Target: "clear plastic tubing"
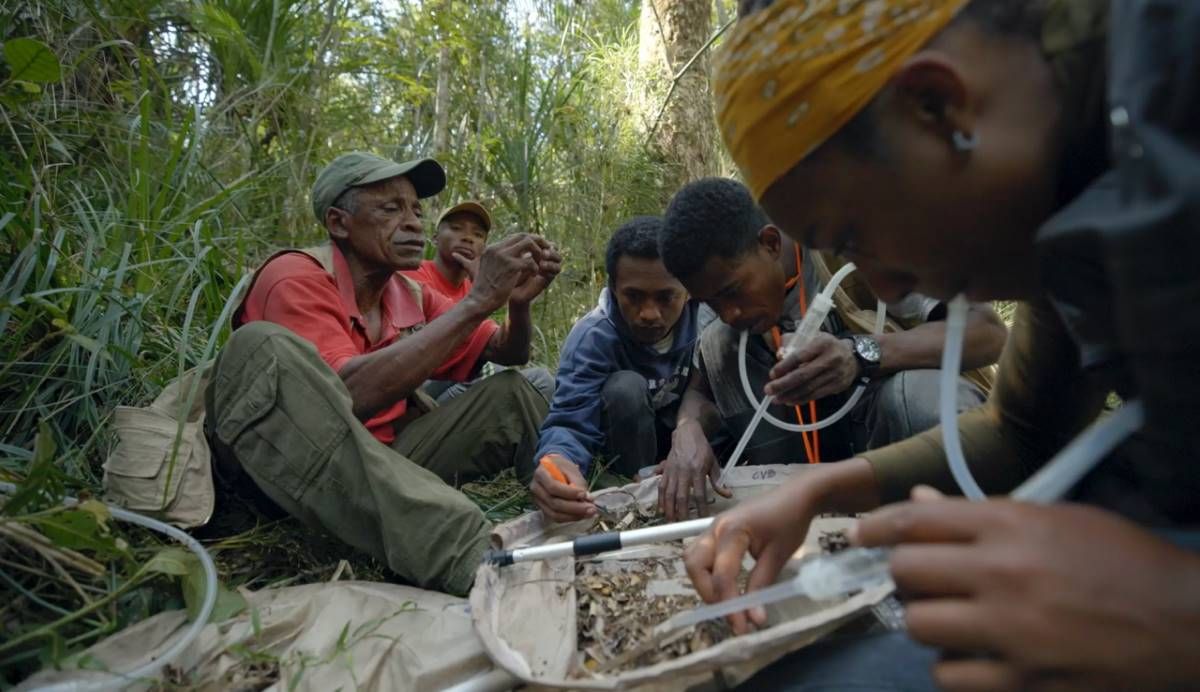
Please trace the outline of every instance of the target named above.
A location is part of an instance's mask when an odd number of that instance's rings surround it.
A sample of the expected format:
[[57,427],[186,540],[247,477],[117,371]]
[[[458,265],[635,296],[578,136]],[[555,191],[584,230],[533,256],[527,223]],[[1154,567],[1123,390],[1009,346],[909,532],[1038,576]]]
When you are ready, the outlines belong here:
[[890,582],[889,560],[890,548],[853,548],[835,554],[820,556],[802,563],[795,577],[761,589],[750,591],[738,597],[679,613],[658,626],[656,632],[662,634],[708,620],[799,596],[805,596],[813,600],[829,600],[860,589],[873,588]]
[[964,457],[957,422],[957,391],[966,322],[969,306],[965,296],[960,294],[949,303],[946,325],[946,333],[942,356],[939,397],[939,411],[944,445],[953,477],[966,497],[973,500],[982,500],[986,497],[971,473]]
[[[800,595],[823,599],[890,581],[888,566],[890,548],[856,548],[828,556],[819,556],[805,563],[796,577],[769,587],[749,592],[739,597],[678,614],[659,626],[659,630],[670,630]],[[1049,462],[1012,492],[1011,498],[1022,502],[1049,503],[1059,499],[1125,439],[1143,426],[1145,414],[1141,401],[1129,401],[1112,415],[1094,423],[1054,456]],[[939,410],[944,444],[954,478],[966,496],[977,500],[986,499],[966,464],[957,427],[957,388],[968,307],[966,299],[961,295],[950,301],[940,380]]]
[[[1011,494],[1014,500],[1047,503],[1059,499],[1101,460],[1126,438],[1141,428],[1144,422],[1144,410],[1140,401],[1130,401],[1112,415],[1093,424],[1059,452],[1040,470],[1028,479]],[[965,296],[959,295],[949,305],[940,380],[939,410],[944,445],[953,476],[966,497],[977,500],[986,498],[966,463],[957,424],[957,387],[968,307]]]
[[[835,423],[847,414],[858,402],[866,388],[860,384],[841,408],[823,420],[807,424],[794,424],[778,419],[767,411],[774,397],[766,396],[759,400],[750,386],[746,362],[746,350],[749,332],[743,331],[739,343],[738,362],[740,379],[747,399],[755,405],[755,414],[723,470],[723,475],[736,465],[759,423],[764,419],[779,429],[795,432],[805,432],[823,429]],[[780,359],[784,358],[794,350],[800,348],[815,336],[833,306],[832,296],[844,278],[857,268],[853,263],[847,263],[834,274],[825,289],[815,297],[796,331],[780,351]],[[879,300],[874,334],[882,334],[886,319],[886,304]]]
[[[765,397],[767,403],[759,400],[750,387],[746,365],[746,348],[748,333],[743,331],[739,344],[739,374],[747,399],[756,405],[756,409],[764,407],[763,419],[780,429],[796,432],[804,432],[823,429],[836,422],[852,409],[862,395],[864,387],[859,385],[844,406],[823,420],[808,424],[794,424],[778,419],[764,409],[772,397]],[[801,326],[782,351],[780,356],[785,357],[792,351],[801,347],[813,335],[804,335],[804,323],[809,321],[810,316],[820,316],[812,321],[819,327],[828,313],[828,308],[822,314],[815,310],[819,299],[823,298],[831,303],[831,296],[843,277],[855,268],[852,263],[844,266],[834,276],[829,285],[817,298],[802,322]],[[882,334],[886,318],[886,304],[879,300],[877,304],[877,317],[873,334]]]
[[[196,539],[179,529],[154,519],[111,505],[107,505],[112,516],[119,520],[139,525],[167,535],[181,543],[197,556],[200,561],[205,577],[205,590],[198,615],[188,628],[167,651],[153,660],[128,672],[112,672],[110,680],[83,682],[67,682],[36,688],[37,692],[98,692],[123,689],[140,680],[160,677],[163,667],[170,663],[194,641],[208,621],[216,601],[218,583],[216,569],[209,553]],[[0,492],[11,494],[17,489],[11,483],[0,483]],[[72,506],[79,504],[75,498],[65,498],[63,503]],[[101,671],[88,671],[95,674]]]
[[[699,622],[802,595],[817,600],[828,599],[857,590],[890,583],[889,559],[891,548],[853,548],[831,555],[820,555],[804,562],[794,578],[724,601],[680,613],[658,626],[658,631],[667,632]],[[1058,500],[1081,478],[1123,440],[1140,428],[1145,420],[1141,401],[1127,403],[1111,416],[1092,425],[1058,453],[1041,469],[1012,492],[1011,498],[1022,502],[1049,503]],[[950,418],[949,427],[954,427],[957,418]]]

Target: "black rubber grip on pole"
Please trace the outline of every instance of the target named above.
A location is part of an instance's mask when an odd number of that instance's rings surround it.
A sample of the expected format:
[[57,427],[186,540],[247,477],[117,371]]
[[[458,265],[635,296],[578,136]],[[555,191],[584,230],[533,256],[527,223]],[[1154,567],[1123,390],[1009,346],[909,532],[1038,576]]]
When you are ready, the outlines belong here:
[[514,564],[513,555],[512,550],[504,550],[488,549],[483,556],[483,562],[494,564],[500,567],[506,566]]
[[574,556],[590,555],[615,550],[622,548],[620,532],[609,532],[576,538],[573,542]]

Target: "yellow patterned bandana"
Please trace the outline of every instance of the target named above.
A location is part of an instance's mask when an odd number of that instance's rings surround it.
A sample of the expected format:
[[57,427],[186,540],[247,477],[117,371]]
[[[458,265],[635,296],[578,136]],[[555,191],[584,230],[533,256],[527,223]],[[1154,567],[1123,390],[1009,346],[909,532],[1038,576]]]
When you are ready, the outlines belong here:
[[969,0],[776,0],[771,6],[742,18],[723,47],[715,63],[713,83],[718,122],[725,143],[756,199],[760,199],[768,187],[838,131],[872,100],[906,59],[913,55],[950,21]]

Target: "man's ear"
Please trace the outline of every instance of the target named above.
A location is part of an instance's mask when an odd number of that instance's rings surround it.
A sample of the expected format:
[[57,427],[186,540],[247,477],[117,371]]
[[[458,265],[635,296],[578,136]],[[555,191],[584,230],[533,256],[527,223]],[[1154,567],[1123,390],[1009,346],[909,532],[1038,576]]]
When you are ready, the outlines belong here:
[[781,254],[782,238],[780,230],[772,224],[768,224],[760,229],[758,233],[758,242],[763,251],[767,253],[771,260],[777,260]]
[[966,134],[974,132],[976,116],[976,97],[967,82],[966,77],[955,62],[947,54],[934,50],[926,50],[918,53],[904,63],[892,79],[892,85],[896,88],[898,105],[919,124],[950,145],[955,130]]
[[331,207],[326,210],[326,214],[324,224],[330,236],[336,240],[346,240],[349,235],[349,231],[344,222],[349,213],[335,207]]

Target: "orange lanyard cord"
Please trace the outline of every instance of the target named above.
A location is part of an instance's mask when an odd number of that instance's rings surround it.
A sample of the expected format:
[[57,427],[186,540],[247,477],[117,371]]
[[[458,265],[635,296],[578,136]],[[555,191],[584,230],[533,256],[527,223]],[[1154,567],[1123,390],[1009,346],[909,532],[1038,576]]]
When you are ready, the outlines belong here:
[[[808,463],[819,463],[820,459],[819,440],[817,436],[817,431],[811,431],[811,440],[809,432],[801,431],[802,440],[805,450]],[[781,333],[778,327],[772,327],[772,333],[777,351],[781,346]],[[798,423],[802,425],[805,424],[803,413],[800,405],[795,405],[794,409]],[[812,419],[815,423],[816,417],[815,402],[809,402]]]

